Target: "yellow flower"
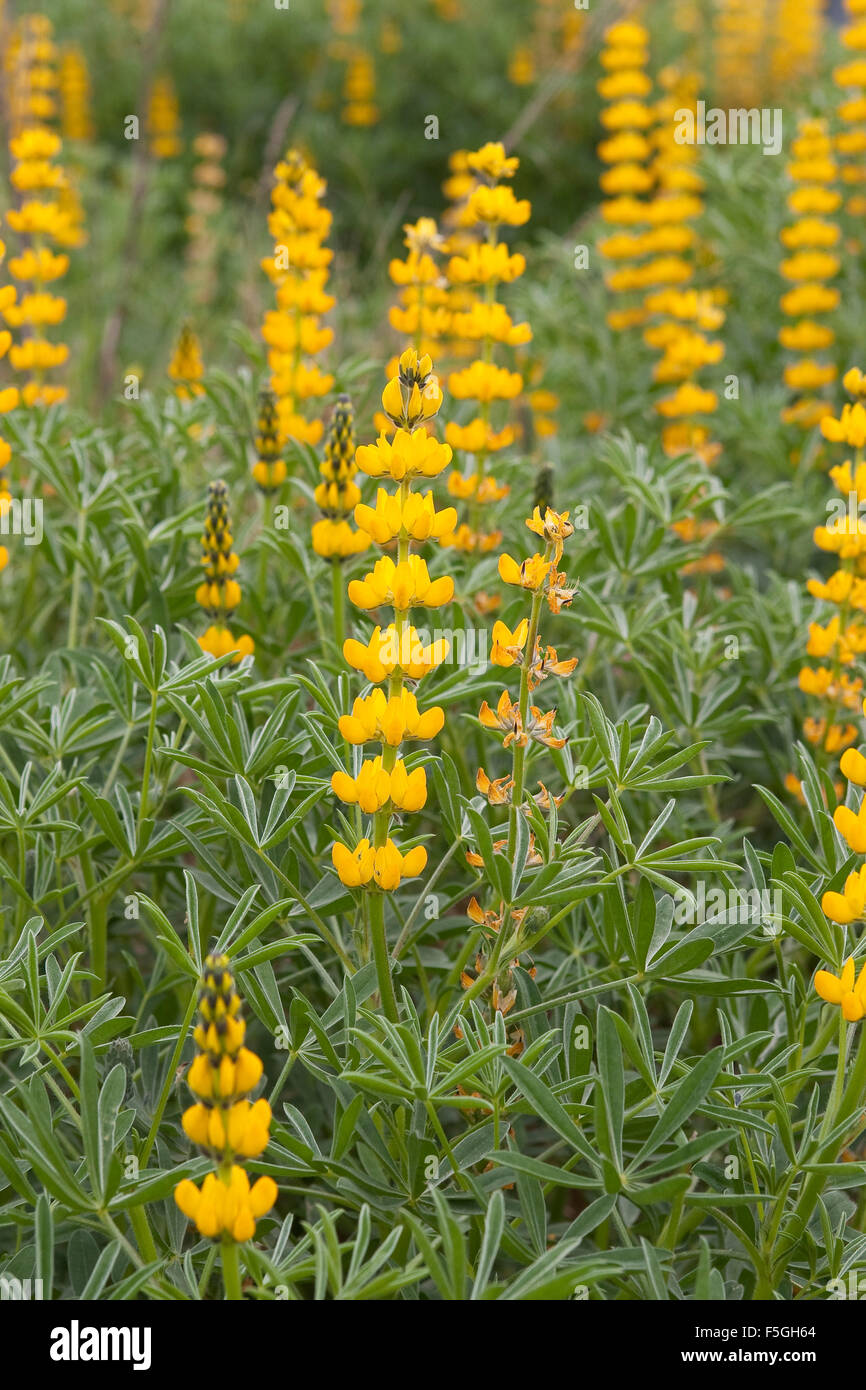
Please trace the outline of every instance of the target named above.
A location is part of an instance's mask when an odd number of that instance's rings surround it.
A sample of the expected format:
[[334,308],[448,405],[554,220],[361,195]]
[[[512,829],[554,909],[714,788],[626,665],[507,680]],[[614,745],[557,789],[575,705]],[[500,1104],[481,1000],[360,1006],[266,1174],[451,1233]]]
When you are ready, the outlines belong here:
[[9,141],[9,146],[13,159],[17,162],[42,161],[54,159],[61,149],[61,141],[58,135],[43,127],[31,127]]
[[803,250],[794,256],[783,260],[780,265],[780,271],[785,278],[794,281],[816,281],[833,278],[838,272],[840,263],[838,258],[828,253],[817,250]]
[[574,526],[568,521],[569,512],[558,513],[547,506],[542,519],[540,508],[536,507],[531,517],[526,522],[527,527],[545,540],[547,544],[554,546],[553,563],[557,565],[562,555],[564,541],[574,534]]
[[52,343],[38,337],[34,337],[13,346],[9,351],[9,362],[15,370],[26,370],[41,371],[62,365],[68,360],[69,352],[67,345],[60,343]]
[[866,864],[858,871],[854,871],[847,877],[842,894],[834,892],[827,892],[823,895],[821,903],[822,909],[827,917],[834,922],[845,925],[862,918],[866,907]]
[[837,308],[840,301],[839,290],[816,283],[807,283],[798,286],[781,297],[780,306],[785,314],[792,317],[800,317],[820,313],[827,313]]
[[718,399],[714,392],[702,388],[691,382],[684,382],[673,395],[658,402],[656,406],[658,413],[668,418],[672,418],[687,415],[711,413],[717,408]]
[[[484,796],[491,805],[501,805],[509,803],[513,786],[513,778],[505,777],[491,780],[483,769],[479,767],[476,777],[476,787],[480,794]],[[480,920],[474,915],[473,903],[478,910],[477,902],[474,898],[470,900],[468,911],[473,920]]]
[[499,619],[494,625],[492,646],[490,659],[492,664],[504,667],[511,667],[520,661],[528,633],[529,621],[524,618],[513,632]]
[[477,300],[464,312],[455,312],[450,322],[453,336],[471,341],[479,341],[486,338],[512,346],[524,345],[532,340],[532,331],[528,322],[515,325],[504,305],[496,301],[489,303]]
[[447,659],[451,645],[444,639],[439,639],[424,647],[415,628],[410,626],[399,629],[392,623],[383,630],[379,626],[375,627],[367,645],[350,638],[343,643],[343,655],[348,664],[364,673],[368,681],[378,685],[397,670],[410,679],[419,680]]
[[480,222],[492,226],[500,225],[523,226],[531,217],[531,204],[527,199],[518,200],[509,186],[488,187],[481,184],[470,196],[466,205],[466,221],[469,225]]
[[384,769],[382,756],[363,762],[358,776],[354,779],[341,770],[332,774],[331,785],[335,795],[348,804],[358,804],[366,814],[374,814],[390,802],[394,809],[412,812],[419,810],[425,805],[427,792],[426,775],[423,767],[407,772],[403,761],[398,759],[390,773]]
[[169,377],[176,382],[176,393],[182,399],[188,399],[190,394],[201,395],[204,389],[200,384],[204,370],[198,338],[189,326],[185,325],[182,329],[176,345],[174,353],[167,369]]
[[866,800],[865,798],[856,814],[847,805],[837,805],[833,817],[835,826],[852,851],[858,854],[866,854]]
[[812,657],[821,658],[833,652],[839,640],[840,622],[838,615],[828,623],[827,628],[822,628],[818,623],[809,624],[809,641],[807,647],[807,654]]
[[467,153],[466,164],[470,170],[491,180],[513,177],[519,166],[519,159],[515,157],[508,157],[502,142],[488,142],[478,150]]
[[270,1177],[262,1176],[251,1186],[244,1168],[232,1165],[227,1181],[222,1175],[207,1174],[200,1189],[190,1180],[182,1180],[175,1189],[175,1202],[185,1216],[194,1221],[200,1234],[211,1238],[226,1234],[239,1243],[249,1240],[255,1235],[255,1222],[272,1208],[278,1195],[276,1185]]
[[215,657],[220,657],[231,652],[236,653],[233,657],[233,664],[237,664],[245,657],[252,654],[254,650],[254,643],[252,638],[247,635],[235,638],[229,629],[223,626],[212,625],[197,640],[202,650]]
[[849,748],[843,755],[840,761],[840,770],[847,780],[859,786],[866,786],[866,758],[857,750]]
[[428,740],[437,736],[444,724],[444,711],[436,705],[424,713],[419,712],[416,697],[411,692],[404,690],[398,695],[387,698],[381,689],[375,689],[370,696],[355,698],[351,715],[340,716],[338,725],[340,733],[349,743],[358,744],[373,740],[379,740],[392,747],[397,747],[406,739]]
[[862,448],[866,443],[866,410],[859,401],[852,405],[846,404],[843,408],[839,420],[831,416],[825,416],[821,422],[821,431],[825,438],[832,442],[840,442],[855,448]]
[[514,399],[523,388],[523,380],[520,374],[493,364],[477,360],[469,367],[450,375],[448,385],[453,395],[459,399],[471,398],[483,403],[490,403],[496,400]]
[[537,591],[542,587],[552,567],[552,562],[544,560],[543,556],[536,554],[519,564],[506,553],[499,556],[498,571],[503,582],[521,587],[528,590]]
[[352,581],[347,588],[350,602],[363,609],[371,609],[386,603],[403,612],[416,605],[436,607],[451,601],[454,591],[454,580],[447,576],[431,581],[424,559],[416,555],[410,555],[408,560],[396,564],[389,556],[383,556],[363,581]]
[[450,258],[447,268],[448,280],[457,285],[504,283],[511,283],[524,273],[526,265],[525,258],[519,253],[510,254],[506,244],[500,242],[493,246],[485,242],[469,246],[464,253]]
[[866,399],[866,376],[858,367],[852,367],[847,371],[843,377],[843,386],[849,394],[860,399]]
[[188,1108],[182,1116],[183,1129],[192,1142],[221,1155],[228,1148],[235,1155],[243,1157],[258,1157],[269,1143],[270,1107],[266,1100],[260,1099],[254,1103],[245,1099],[236,1102],[227,1109],[213,1108],[201,1103]]
[[338,841],[332,847],[332,861],[341,881],[348,887],[365,886],[373,882],[381,889],[389,891],[398,887],[402,878],[416,877],[423,871],[427,861],[426,849],[420,846],[402,855],[390,837],[382,847],[373,847],[365,837],[351,850]]
[[841,976],[837,977],[828,971],[822,970],[817,972],[814,981],[815,988],[820,997],[828,1003],[840,1005],[845,1019],[850,1022],[856,1022],[863,1018],[866,1013],[866,964],[861,970],[855,982],[855,967],[853,958],[849,957],[842,969]]
[[778,336],[780,344],[788,350],[805,352],[821,350],[831,345],[835,337],[833,330],[828,326],[819,324],[810,319],[804,319],[794,325],[781,327]]
[[336,521],[329,519],[323,519],[313,524],[311,531],[312,542],[315,553],[325,559],[343,559],[363,552],[369,548],[370,541],[369,536],[354,530],[346,520]]
[[356,523],[376,544],[383,545],[396,538],[403,532],[413,540],[440,539],[456,525],[457,514],[454,507],[436,511],[432,493],[410,494],[403,503],[399,495],[391,495],[379,487],[375,507],[360,504],[355,507],[354,515]]
[[370,477],[390,477],[395,481],[418,476],[437,477],[451,461],[452,451],[450,447],[435,440],[423,430],[408,431],[399,427],[390,441],[382,434],[375,445],[363,445],[358,448],[356,459],[359,468]]
[[[497,432],[489,423],[478,417],[464,427],[449,421],[445,431],[446,440],[452,447],[472,454],[497,452],[510,446],[517,436],[513,427],[508,426]],[[475,495],[478,474],[473,474],[470,479],[460,480],[458,475],[453,474],[449,477],[448,488],[450,495],[466,498]],[[510,490],[506,485],[498,496],[506,496]],[[468,489],[471,484],[473,491],[459,489]]]

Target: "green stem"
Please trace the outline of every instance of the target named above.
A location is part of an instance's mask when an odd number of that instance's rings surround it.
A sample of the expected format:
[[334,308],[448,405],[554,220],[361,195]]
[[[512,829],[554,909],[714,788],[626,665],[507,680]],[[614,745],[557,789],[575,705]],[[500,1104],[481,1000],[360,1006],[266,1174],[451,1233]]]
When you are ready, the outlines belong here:
[[152,763],[157,713],[158,693],[155,689],[152,694],[147,736],[139,809],[138,822],[139,828],[146,815]]
[[370,919],[373,953],[380,993],[382,1008],[388,1020],[395,1023],[399,1021],[399,1016],[387,945],[384,908],[384,893],[378,892],[370,892]]
[[224,1235],[221,1244],[221,1252],[223,1275],[226,1301],[243,1301],[243,1296],[241,1286],[238,1246],[229,1236]]
[[[107,896],[105,892],[95,893],[87,911],[87,915],[91,970],[96,978],[95,993],[100,994],[105,991],[107,980]],[[89,854],[84,856],[81,861],[81,870],[84,883],[89,893],[95,891],[96,883],[92,864]]]
[[140,1253],[147,1264],[159,1258],[148,1220],[144,1203],[131,1208],[129,1213],[130,1221]]
[[343,583],[342,568],[338,561],[334,560],[331,565],[332,573],[333,608],[334,637],[338,656],[342,654],[343,645],[345,640],[345,600]]
[[[71,591],[67,645],[71,650],[77,646],[82,573],[80,560],[76,557],[74,564]],[[82,508],[79,513],[76,534],[76,548],[80,549],[84,540],[87,518],[87,508]]]
[[[529,702],[529,679],[540,623],[541,609],[545,591],[540,587],[533,596],[529,628],[524,649],[524,657],[521,667],[520,691],[518,705],[521,729],[525,734]],[[521,813],[525,776],[526,746],[515,741],[513,748],[512,791],[509,821],[508,857],[511,862],[516,848],[517,818]],[[551,546],[545,548],[545,560],[549,559]]]

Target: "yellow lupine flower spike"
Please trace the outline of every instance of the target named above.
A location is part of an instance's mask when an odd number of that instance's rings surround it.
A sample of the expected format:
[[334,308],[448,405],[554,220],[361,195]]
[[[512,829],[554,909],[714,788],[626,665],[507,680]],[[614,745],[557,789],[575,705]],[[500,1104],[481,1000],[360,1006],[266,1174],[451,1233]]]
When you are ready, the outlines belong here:
[[354,414],[350,397],[341,395],[336,402],[328,434],[324,456],[319,468],[323,481],[315,488],[314,498],[323,518],[314,524],[311,533],[314,552],[336,564],[366,550],[371,541],[364,531],[354,529],[348,519],[360,501],[361,493],[354,480],[356,472],[354,437]]
[[277,307],[265,313],[261,335],[268,348],[269,383],[276,396],[281,442],[292,439],[316,446],[324,433],[322,419],[307,419],[304,413],[305,403],[329,394],[335,381],[312,360],[331,343],[333,331],[320,325],[319,318],[333,307],[335,301],[325,290],[333,253],[324,244],[330,233],[332,216],[322,202],[327,184],[296,149],[290,149],[276,165],[268,227],[274,243],[273,254],[260,264],[273,285]]
[[207,1176],[199,1189],[190,1179],[179,1182],[174,1194],[177,1205],[195,1223],[200,1235],[242,1242],[253,1238],[256,1219],[269,1211],[277,1197],[276,1185],[270,1177],[261,1177],[251,1186],[245,1170],[233,1160],[260,1156],[269,1143],[270,1106],[264,1098],[251,1102],[248,1095],[258,1084],[263,1070],[260,1058],[244,1045],[245,1025],[240,1015],[241,1004],[227,955],[207,956],[198,993],[199,1021],[193,1035],[199,1051],[188,1072],[187,1083],[198,1099],[182,1116],[183,1129],[192,1142],[208,1150],[219,1169]]
[[179,399],[186,401],[195,396],[201,396],[204,391],[201,382],[204,372],[199,340],[189,325],[183,325],[168,370],[168,375],[175,383],[175,393]]
[[[67,344],[48,340],[46,330],[63,322],[67,307],[65,298],[50,292],[45,286],[64,274],[69,263],[67,255],[56,253],[51,243],[58,247],[76,247],[84,241],[81,204],[63,167],[55,162],[61,153],[61,140],[56,133],[35,124],[20,131],[10,142],[10,151],[15,162],[9,180],[21,197],[5,214],[6,223],[18,239],[18,254],[10,257],[9,272],[24,287],[18,300],[12,286],[0,290],[0,310],[9,326],[20,331],[17,341],[10,346],[1,333],[0,356],[8,350],[8,360],[13,370],[30,374],[19,395],[27,407],[52,405],[66,400],[67,388],[46,382],[45,373],[63,365],[70,358]],[[12,408],[18,403],[16,394],[3,409]]]
[[233,663],[239,662],[244,656],[252,654],[254,647],[253,639],[247,635],[235,638],[227,624],[228,617],[240,604],[242,595],[240,585],[234,577],[239,567],[239,558],[233,547],[227,486],[222,480],[216,480],[208,487],[208,501],[202,545],[202,556],[205,578],[196,591],[196,600],[206,611],[212,622],[206,632],[198,638],[199,645],[212,656],[221,656],[234,651]]
[[252,469],[252,476],[257,486],[266,494],[277,490],[285,480],[287,471],[286,464],[282,456],[276,397],[273,391],[267,388],[259,393],[258,413],[255,443],[257,460]]

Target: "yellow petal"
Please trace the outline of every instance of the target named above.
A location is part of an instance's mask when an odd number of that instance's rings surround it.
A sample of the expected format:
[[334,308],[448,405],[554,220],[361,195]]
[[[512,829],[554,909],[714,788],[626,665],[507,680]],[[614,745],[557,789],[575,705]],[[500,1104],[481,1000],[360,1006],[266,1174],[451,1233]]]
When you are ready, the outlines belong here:
[[828,971],[820,970],[816,974],[814,981],[815,988],[820,997],[830,1004],[840,1004],[843,996],[843,988],[839,979]]

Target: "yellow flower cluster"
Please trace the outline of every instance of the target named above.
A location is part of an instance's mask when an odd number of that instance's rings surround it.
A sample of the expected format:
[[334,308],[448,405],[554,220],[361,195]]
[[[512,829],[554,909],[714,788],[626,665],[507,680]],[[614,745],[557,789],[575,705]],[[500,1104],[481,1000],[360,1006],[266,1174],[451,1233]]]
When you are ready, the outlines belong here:
[[380,112],[375,100],[376,88],[376,77],[375,68],[371,55],[362,49],[356,49],[350,54],[343,83],[343,97],[342,120],[344,124],[357,127],[369,127],[378,123]]
[[[469,224],[466,211],[469,198],[478,185],[478,178],[469,168],[469,150],[460,149],[451,152],[448,158],[448,174],[442,185],[442,191],[447,203],[441,219],[447,238],[442,250],[451,257],[474,251],[481,239],[482,230],[479,224]],[[462,337],[456,332],[452,331],[456,315],[468,312],[476,302],[478,296],[474,287],[468,283],[450,284],[446,278],[443,282],[443,305],[449,309],[451,317],[448,324],[446,344],[448,357],[467,361],[477,355],[477,340]]]
[[178,1208],[195,1224],[201,1236],[245,1242],[254,1237],[256,1220],[272,1209],[277,1197],[277,1186],[270,1177],[261,1177],[251,1186],[245,1169],[234,1161],[258,1157],[268,1145],[271,1109],[265,1098],[251,1102],[248,1095],[258,1086],[263,1070],[260,1058],[244,1045],[246,1027],[228,956],[207,956],[198,1000],[199,1020],[193,1034],[198,1050],[187,1076],[187,1083],[196,1100],[182,1115],[183,1129],[192,1142],[207,1150],[218,1166],[216,1172],[207,1175],[199,1189],[191,1180],[182,1180],[173,1191]]
[[356,32],[360,20],[362,5],[360,0],[326,0],[325,8],[333,31],[338,36],[348,36]]
[[53,39],[54,27],[48,16],[40,14],[23,14],[14,26],[6,44],[3,59],[5,74],[4,93],[5,111],[10,135],[14,137],[29,128],[50,128],[57,115],[57,49]]
[[189,210],[184,223],[188,238],[186,250],[186,268],[193,303],[207,304],[214,298],[217,278],[218,218],[223,206],[222,190],[227,180],[223,162],[228,144],[222,135],[210,131],[196,136],[193,142],[193,151],[197,159],[192,172],[192,187],[189,197]]
[[[552,734],[555,710],[543,715],[537,707],[528,705],[529,694],[550,675],[567,676],[577,667],[577,659],[560,662],[554,647],[542,648],[539,629],[542,604],[545,599],[551,613],[556,614],[571,604],[576,588],[558,568],[566,541],[574,531],[567,512],[559,513],[548,507],[544,513],[537,507],[525,525],[544,541],[544,549],[519,562],[507,553],[500,554],[498,565],[499,576],[504,583],[528,592],[532,597],[531,617],[521,620],[513,632],[501,619],[493,625],[491,663],[506,668],[517,666],[521,672],[520,702],[513,704],[507,691],[503,691],[494,714],[485,700],[478,715],[482,725],[504,734],[503,746],[524,749],[531,740],[553,747],[562,747],[565,741]],[[486,775],[480,769],[479,778]],[[522,779],[518,784],[522,792]]]
[[[4,516],[11,503],[11,495],[9,489],[7,469],[11,459],[11,448],[7,440],[0,435],[0,516]],[[15,408],[19,401],[19,393],[16,387],[0,389],[0,416]],[[15,287],[5,286],[0,288],[0,312],[15,300]],[[12,341],[12,334],[7,330],[0,330],[0,360],[7,354]],[[4,545],[0,545],[0,572],[8,565],[9,555],[8,550]],[[0,263],[5,255],[5,244],[0,240]]]
[[234,664],[254,651],[253,639],[247,635],[235,638],[227,625],[228,618],[237,609],[242,597],[240,585],[235,577],[239,568],[239,558],[233,547],[227,486],[221,479],[208,486],[208,501],[202,545],[201,562],[204,568],[204,581],[197,587],[196,600],[211,619],[211,625],[197,641],[203,650],[216,657],[232,652]]
[[[412,341],[418,354],[432,354],[447,335],[450,325],[449,292],[438,260],[446,245],[446,241],[433,218],[425,217],[404,226],[404,244],[408,252],[404,259],[394,258],[389,265],[389,276],[399,291],[399,303],[389,310],[389,324],[404,337]],[[385,374],[393,375],[393,370]]]
[[768,0],[716,0],[713,39],[716,90],[725,94],[726,106],[749,106],[762,95],[761,85],[764,69],[763,59],[769,31]]
[[472,344],[476,360],[449,376],[449,388],[456,399],[476,402],[476,413],[464,423],[449,422],[445,432],[447,443],[469,457],[466,468],[451,473],[448,484],[449,494],[467,505],[467,519],[442,541],[465,552],[486,552],[498,547],[502,531],[488,527],[483,512],[506,497],[511,489],[488,471],[488,458],[513,444],[517,431],[499,407],[516,399],[523,389],[523,376],[494,361],[497,348],[517,348],[532,340],[528,323],[514,323],[505,305],[496,298],[501,286],[520,278],[525,269],[525,257],[510,251],[506,242],[498,239],[502,227],[523,227],[531,215],[530,201],[516,198],[509,182],[520,166],[517,157],[508,157],[502,144],[491,142],[466,156],[466,170],[473,183],[464,186],[458,225],[474,237],[457,245],[447,264],[447,277],[453,287],[474,291],[462,309],[452,307],[450,337]]
[[531,85],[536,79],[536,70],[532,48],[526,44],[519,44],[512,50],[507,69],[508,80],[514,85],[519,87]]
[[842,31],[842,44],[849,50],[851,57],[833,70],[833,80],[844,94],[844,99],[836,110],[844,129],[836,136],[836,150],[843,161],[840,165],[839,176],[843,185],[854,190],[846,203],[846,210],[853,219],[862,219],[866,213],[866,194],[858,189],[866,180],[866,79],[866,0],[846,0],[846,7],[852,22]]
[[[818,713],[804,720],[805,739],[832,755],[846,749],[856,740],[856,728],[847,717],[861,705],[863,682],[849,670],[866,648],[866,523],[860,519],[859,506],[866,501],[866,463],[862,460],[866,439],[866,378],[854,367],[844,377],[842,382],[854,401],[844,406],[839,419],[827,414],[821,421],[822,432],[827,441],[844,444],[853,451],[853,457],[830,469],[830,477],[840,497],[826,523],[814,529],[814,542],[823,552],[837,556],[838,568],[825,580],[810,578],[807,587],[811,596],[831,605],[834,612],[825,624],[811,623],[806,654],[817,664],[804,665],[799,674],[799,689],[818,702]],[[790,791],[800,794],[799,782],[790,774],[786,781]],[[846,753],[841,764],[844,775],[850,765],[850,755]]]
[[655,153],[649,169],[656,190],[647,211],[649,229],[640,240],[651,258],[641,269],[643,282],[652,287],[643,304],[648,322],[643,335],[648,345],[663,353],[654,370],[654,380],[677,389],[657,402],[656,409],[667,421],[662,431],[662,445],[670,456],[686,450],[695,452],[708,464],[715,463],[720,446],[709,438],[708,427],[694,418],[714,412],[719,401],[715,393],[700,386],[698,379],[704,369],[717,366],[724,356],[724,344],[710,334],[725,322],[718,295],[689,288],[695,272],[696,232],[689,224],[702,214],[704,182],[696,168],[697,146],[677,143],[674,137],[680,110],[695,110],[697,92],[694,80],[668,68],[659,76],[663,91],[654,108],[655,126],[649,137]]
[[[557,434],[557,423],[554,416],[560,407],[561,402],[558,395],[545,387],[537,387],[529,391],[526,399],[531,415],[533,435],[539,439],[549,438]],[[536,363],[528,372],[524,371],[524,376],[528,376],[531,384],[541,376],[542,368]]]
[[325,456],[319,467],[322,480],[316,488],[314,497],[323,517],[312,526],[312,542],[315,553],[337,564],[346,558],[364,552],[370,545],[370,535],[353,527],[348,519],[361,499],[361,493],[354,479],[356,472],[354,437],[354,414],[349,396],[342,395],[337,399],[325,449]]
[[167,371],[168,375],[175,384],[175,393],[180,400],[188,401],[205,393],[201,383],[204,373],[204,365],[202,359],[199,339],[189,324],[185,324],[180,331]]
[[[451,447],[432,438],[426,428],[441,407],[442,394],[430,359],[408,348],[399,359],[398,370],[383,392],[382,406],[396,428],[391,442],[382,435],[374,446],[360,446],[355,457],[359,468],[370,476],[388,477],[399,486],[391,494],[380,488],[375,509],[357,504],[354,516],[361,530],[383,547],[396,538],[396,560],[384,555],[364,580],[349,584],[349,599],[364,610],[385,605],[393,607],[393,622],[383,629],[378,625],[367,645],[349,638],[342,647],[346,661],[377,687],[370,695],[355,700],[352,714],[339,719],[340,734],[353,746],[378,740],[382,753],[362,763],[356,776],[336,772],[331,784],[336,796],[374,816],[372,832],[351,846],[336,841],[332,851],[333,864],[343,884],[391,891],[404,879],[422,873],[428,857],[423,845],[402,853],[389,835],[393,811],[419,809],[426,803],[426,775],[423,768],[408,770],[399,753],[404,741],[434,738],[444,724],[444,712],[438,707],[420,713],[415,695],[405,684],[422,678],[448,656],[448,643],[441,639],[424,647],[408,618],[412,607],[447,604],[454,594],[451,578],[431,579],[423,558],[412,553],[412,543],[438,537],[453,518],[436,511],[431,494],[413,494],[412,479],[437,477],[451,462]],[[377,908],[381,937],[376,951],[384,952],[384,927]]]
[[271,373],[270,384],[276,396],[282,440],[294,439],[314,446],[320,442],[324,429],[322,419],[307,420],[302,412],[303,402],[326,395],[333,388],[333,376],[322,372],[312,360],[332,342],[333,330],[322,326],[319,319],[333,307],[334,300],[325,290],[333,252],[323,245],[330,232],[332,217],[322,202],[327,184],[294,148],[276,165],[268,227],[275,244],[273,255],[261,261],[262,267],[274,286],[277,308],[265,314],[261,335],[268,348],[268,363]]
[[180,123],[179,106],[173,80],[164,74],[157,77],[152,84],[148,98],[147,127],[150,152],[155,159],[166,160],[178,156],[181,152]]
[[[545,600],[551,613],[556,614],[571,603],[576,589],[559,569],[565,543],[575,531],[567,513],[537,507],[525,525],[543,541],[543,549],[520,562],[505,552],[499,558],[499,576],[505,584],[518,588],[530,596],[530,612],[512,629],[501,619],[495,623],[492,636],[491,664],[520,671],[520,687],[516,702],[504,688],[494,710],[484,700],[479,712],[480,725],[500,735],[504,749],[512,748],[512,773],[492,780],[483,767],[477,770],[476,787],[492,806],[509,807],[508,839],[494,841],[494,849],[504,849],[511,863],[517,851],[518,817],[529,813],[532,804],[549,810],[554,800],[543,783],[528,802],[525,797],[527,748],[532,742],[558,750],[567,741],[554,733],[555,708],[544,712],[529,699],[536,688],[550,676],[567,677],[577,668],[577,658],[560,660],[554,647],[542,645],[540,633],[541,615]],[[498,944],[503,938],[503,909],[484,910],[473,896],[467,913],[491,946],[490,960],[495,968],[491,991],[492,1009],[504,1015],[514,1006],[517,994],[512,972],[515,962],[502,961]],[[530,835],[528,861],[531,865],[542,862]],[[474,965],[479,976],[488,968],[488,958],[481,952]],[[483,867],[484,858],[472,850],[466,857],[471,866]],[[522,1033],[512,1037],[510,1050],[514,1056],[522,1049]],[[512,925],[519,927],[524,914],[511,909]],[[475,982],[469,972],[463,972],[462,983],[468,989]]]
[[67,344],[50,340],[46,331],[64,321],[68,301],[63,297],[52,293],[47,287],[67,273],[69,259],[63,248],[81,245],[82,236],[73,207],[63,196],[70,190],[65,170],[56,162],[62,146],[59,136],[44,128],[28,128],[12,139],[9,146],[15,162],[10,179],[22,201],[6,212],[7,225],[19,237],[20,253],[9,259],[9,272],[22,288],[16,303],[7,303],[2,311],[9,326],[19,331],[21,340],[9,349],[9,360],[14,369],[29,375],[20,395],[26,405],[51,405],[66,399],[66,388],[46,382],[45,374],[62,366],[70,356]]
[[602,195],[601,216],[612,232],[599,243],[599,252],[617,267],[605,276],[608,290],[627,296],[625,307],[609,311],[605,320],[616,333],[640,325],[646,320],[643,304],[633,302],[633,292],[648,290],[639,263],[653,246],[644,242],[649,210],[645,200],[653,184],[647,165],[652,150],[646,134],[654,119],[647,101],[653,86],[646,70],[649,59],[649,35],[644,26],[629,19],[606,28],[600,60],[604,73],[596,87],[605,104],[600,117],[607,136],[598,146],[598,154],[605,167],[600,179]]
[[94,129],[91,108],[91,85],[86,59],[80,48],[73,44],[63,48],[59,70],[59,82],[62,137],[67,141],[87,142],[93,139]]
[[276,491],[285,480],[287,472],[286,464],[282,456],[276,398],[270,388],[265,388],[259,393],[257,423],[257,430],[255,439],[256,461],[252,469],[252,476],[257,487],[266,495]]
[[786,253],[779,270],[790,286],[779,301],[783,314],[792,321],[781,328],[778,340],[787,351],[804,355],[800,360],[785,366],[784,384],[801,395],[781,413],[783,420],[809,430],[832,408],[819,393],[837,378],[836,364],[817,355],[827,351],[836,339],[832,327],[818,320],[838,307],[839,291],[828,283],[838,274],[840,263],[835,251],[841,234],[832,217],[841,204],[841,195],[833,186],[837,176],[831,140],[823,121],[800,121],[787,171],[793,185],[786,204],[797,220],[782,227],[780,237]]
[[[840,616],[834,620],[836,628],[834,675],[839,684],[846,679],[840,672],[852,646],[858,654],[866,650],[866,622],[858,618],[866,609],[866,524],[861,528],[858,516],[856,548],[853,538],[855,527],[851,518],[846,526],[853,539],[840,554],[841,566],[824,587],[834,589],[834,600],[840,607]],[[866,439],[866,377],[854,367],[844,377],[845,388],[856,398],[853,405],[844,407],[840,420],[826,416],[821,430],[831,442],[841,442],[854,449],[854,459],[830,471],[839,489],[857,504],[866,497],[866,462],[862,461]],[[854,855],[866,856],[866,758],[860,750],[849,745],[840,758],[840,770],[850,787],[844,803],[837,805],[833,817],[836,830]],[[848,957],[839,977],[823,970],[817,972],[814,982],[818,995],[828,1003],[839,1005],[846,1020],[854,1023],[866,1016],[866,964],[855,977],[854,958]],[[866,862],[847,876],[841,892],[829,891],[822,894],[821,909],[830,920],[844,926],[866,918]],[[851,710],[859,704],[863,684],[859,680],[846,683],[843,698],[836,694],[837,703]],[[853,743],[857,731],[849,725],[850,734],[837,747]],[[859,805],[850,791],[854,786],[861,790]]]
[[774,93],[786,93],[794,83],[798,83],[815,72],[819,62],[825,37],[824,0],[777,0],[769,59],[769,80]]

